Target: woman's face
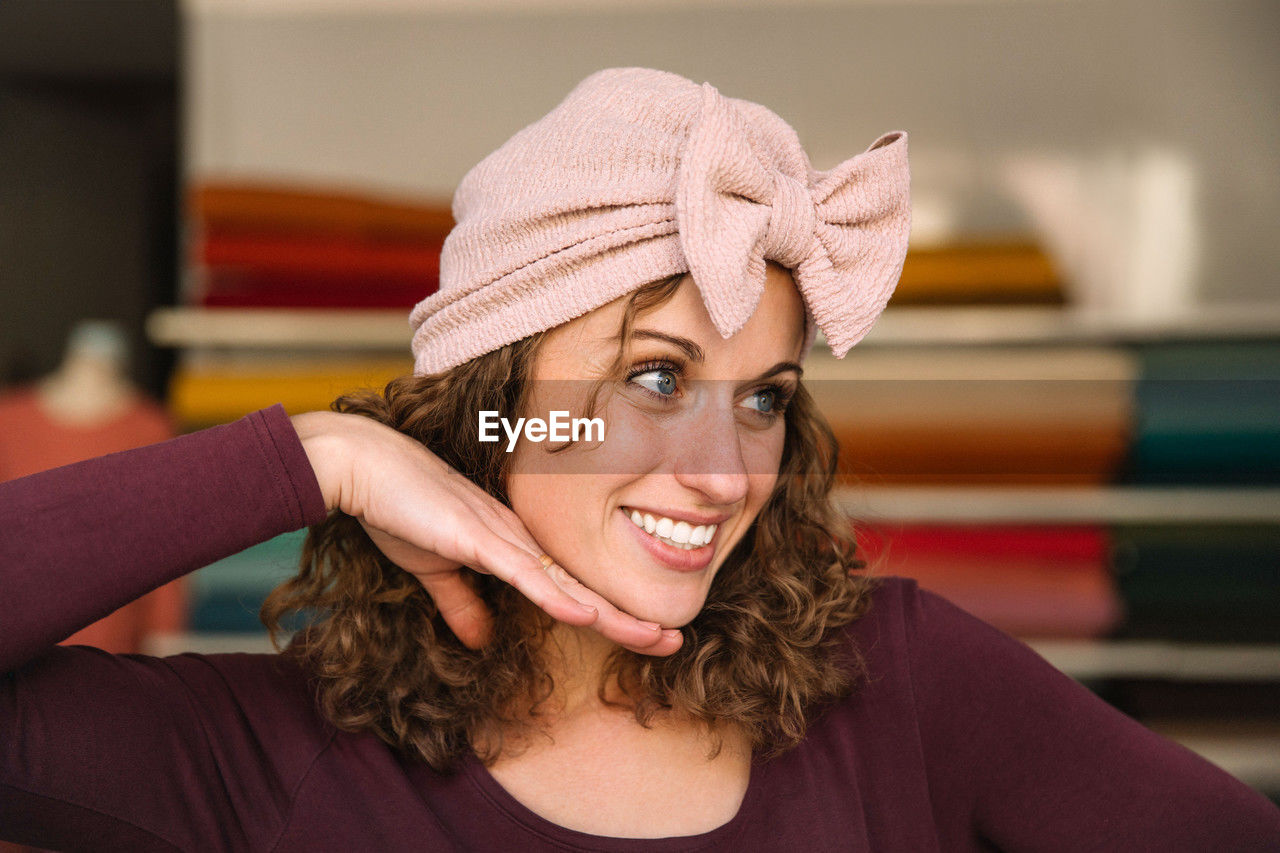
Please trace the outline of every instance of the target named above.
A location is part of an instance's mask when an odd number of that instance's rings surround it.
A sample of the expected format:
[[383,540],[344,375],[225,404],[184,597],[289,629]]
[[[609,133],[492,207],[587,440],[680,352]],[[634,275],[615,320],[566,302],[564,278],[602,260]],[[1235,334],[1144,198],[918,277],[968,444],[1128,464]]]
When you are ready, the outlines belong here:
[[[769,262],[763,299],[744,327],[726,341],[714,328],[694,284],[686,275],[672,299],[637,316],[630,339],[624,345],[624,375],[607,385],[594,414],[604,422],[604,441],[582,441],[559,452],[549,452],[564,442],[518,440],[509,469],[507,485],[512,507],[547,553],[580,581],[632,616],[674,628],[688,623],[701,610],[716,572],[752,523],[776,484],[786,428],[781,410],[798,384],[804,331],[803,302],[788,271]],[[627,299],[619,299],[547,334],[535,362],[527,416],[549,420],[554,409],[582,417],[593,382],[605,377],[619,349],[618,332]]]

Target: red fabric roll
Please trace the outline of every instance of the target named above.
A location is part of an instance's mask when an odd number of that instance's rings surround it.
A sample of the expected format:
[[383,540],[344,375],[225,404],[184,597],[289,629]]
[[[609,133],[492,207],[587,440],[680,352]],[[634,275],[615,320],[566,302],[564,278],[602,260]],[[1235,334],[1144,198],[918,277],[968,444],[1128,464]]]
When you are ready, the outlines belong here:
[[1103,636],[1115,628],[1123,617],[1123,604],[1110,574],[1106,530],[1087,526],[1053,527],[1025,526],[923,526],[860,528],[857,538],[874,573],[909,576],[987,622],[1015,636],[1079,638]]
[[383,308],[407,309],[438,289],[438,276],[400,277],[315,274],[308,275],[247,270],[216,269],[203,271],[194,302],[207,307],[300,307],[374,309]]
[[217,232],[205,233],[197,253],[197,261],[211,268],[293,275],[410,277],[438,281],[440,251],[444,240],[414,242],[384,242],[353,239]]

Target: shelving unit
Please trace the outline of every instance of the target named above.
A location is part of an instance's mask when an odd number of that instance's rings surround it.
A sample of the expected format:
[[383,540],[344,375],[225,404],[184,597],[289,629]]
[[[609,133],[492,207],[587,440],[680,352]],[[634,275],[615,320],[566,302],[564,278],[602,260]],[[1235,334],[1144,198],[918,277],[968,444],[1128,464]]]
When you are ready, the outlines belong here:
[[897,487],[841,488],[836,495],[837,502],[848,515],[856,520],[943,524],[1096,523],[1129,524],[1280,523],[1280,488],[1262,487],[1237,488],[1121,487],[1002,487],[998,488],[957,486],[953,487]]
[[[1203,210],[1235,209],[1259,160],[1245,148],[1273,135],[1247,99],[1171,100],[1158,96],[1173,87],[1210,93],[1256,79],[1246,50],[1237,56],[1206,52],[1223,39],[1202,38],[1207,15],[1169,12],[1154,17],[1167,42],[1151,58],[1120,50],[1111,66],[1086,25],[1097,11],[1032,3],[951,5],[945,10],[874,0],[806,0],[786,4],[786,20],[769,4],[720,0],[621,0],[604,4],[578,0],[421,0],[269,0],[251,5],[189,0],[189,6],[208,26],[196,41],[196,69],[233,68],[221,78],[195,73],[197,164],[212,173],[244,166],[285,176],[353,178],[377,186],[451,192],[478,150],[491,150],[521,124],[542,114],[547,90],[519,86],[536,74],[568,84],[618,56],[617,64],[668,64],[676,71],[716,67],[725,92],[788,92],[785,114],[800,131],[817,167],[833,166],[866,131],[901,125],[912,131],[913,191],[920,214],[937,204],[993,195],[1006,157],[1030,150],[1076,156],[1133,128],[1171,137],[1204,167]],[[1275,270],[1260,216],[1250,222],[1205,221],[1203,303],[1178,314],[1138,316],[1052,307],[890,308],[858,348],[886,353],[1000,346],[1011,350],[1280,339],[1280,307],[1264,274]],[[1280,488],[868,486],[842,489],[836,499],[852,518],[890,525],[1280,524]],[[410,333],[404,312],[215,311],[178,308],[154,312],[147,325],[153,343],[212,358],[260,355],[408,356]],[[1079,679],[1232,680],[1263,685],[1280,682],[1280,646],[1135,641],[1035,641],[1030,644],[1062,670]],[[397,109],[378,138],[358,138],[369,118],[360,86],[382,85],[364,72],[387,59],[364,41],[342,58],[318,64],[310,58],[352,19],[394,36],[402,77],[435,81],[407,99],[393,86],[382,92]],[[1170,728],[1171,735],[1247,781],[1280,789],[1280,747],[1270,731],[1239,729],[1229,736]],[[992,28],[1031,55],[1090,58],[1076,78],[1062,74],[1061,63],[1027,64],[1017,86],[986,51],[969,52],[955,33]],[[765,36],[790,58],[784,83],[763,80],[748,48]],[[263,636],[183,638],[184,649],[271,651]],[[451,100],[484,97],[490,109],[442,129],[421,117],[453,114]],[[1127,39],[1131,27],[1148,33],[1149,15],[1109,14],[1106,41]],[[995,205],[956,213],[968,228],[1010,225]],[[1062,106],[1078,96],[1087,99],[1096,131],[1064,119]],[[904,50],[912,56],[938,55],[955,73],[940,81],[919,63],[900,63]],[[874,33],[864,50],[811,52],[813,41],[856,42],[859,33]],[[476,72],[453,61],[456,43],[474,46]],[[565,54],[560,38],[592,43],[591,59]],[[707,43],[705,61],[687,63],[685,40]],[[928,157],[955,154],[962,178],[951,178],[945,165]],[[704,38],[732,10],[735,32]],[[982,109],[961,108],[973,91],[988,92]],[[858,108],[831,117],[831,98],[847,100]],[[294,81],[321,77],[335,82],[305,90]],[[286,41],[295,46],[278,57],[263,46]],[[601,20],[618,12],[628,19],[616,29]],[[861,95],[866,79],[876,79],[878,94]],[[510,48],[541,33],[527,51]],[[1227,141],[1217,128],[1239,128]]]
[[367,311],[299,310],[281,309],[271,310],[211,309],[177,307],[156,309],[147,319],[147,333],[154,345],[166,347],[281,350],[286,351],[316,348],[341,351],[368,351],[405,353],[409,352],[410,332],[406,311],[371,310]]
[[[840,508],[856,521],[885,525],[1143,525],[1280,524],[1280,487],[1072,486],[880,486],[870,483],[839,488],[835,497]],[[890,308],[859,347],[881,352],[943,352],[980,346],[1027,353],[1104,345],[1112,349],[1154,343],[1280,339],[1280,306],[1207,307],[1196,315],[1139,321],[1054,307],[1034,307]],[[147,326],[154,343],[204,354],[317,352],[324,350],[353,357],[408,352],[410,333],[405,312],[248,311],[169,308],[152,313]],[[1255,685],[1262,690],[1280,682],[1280,645],[1120,639],[1064,640],[1032,638],[1027,643],[1061,671],[1085,683],[1136,682]],[[1269,727],[1253,721],[1219,720],[1215,731],[1205,721],[1166,720],[1161,730],[1253,786],[1280,791],[1280,721]],[[264,635],[188,635],[170,639],[157,650],[272,651]],[[856,358],[837,363],[828,358],[817,371],[825,378],[855,371]]]

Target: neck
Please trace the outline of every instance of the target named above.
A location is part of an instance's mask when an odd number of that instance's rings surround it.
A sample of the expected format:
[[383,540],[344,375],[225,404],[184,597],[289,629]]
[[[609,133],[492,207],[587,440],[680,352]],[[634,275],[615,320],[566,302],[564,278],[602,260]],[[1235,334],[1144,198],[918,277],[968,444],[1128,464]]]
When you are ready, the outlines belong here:
[[655,749],[669,756],[703,755],[710,760],[724,747],[726,759],[748,763],[752,753],[751,737],[737,723],[721,722],[711,731],[679,711],[659,711],[648,725],[641,727],[634,719],[630,702],[613,678],[607,684],[604,698],[620,704],[610,706],[599,696],[599,685],[608,657],[619,647],[592,629],[555,623],[544,647],[543,665],[554,680],[553,694],[540,707],[536,733],[518,726],[506,730],[499,760],[522,757],[531,746],[540,751],[549,747],[571,749],[577,744],[590,743],[595,750],[602,744],[631,745],[625,748]]
[[[599,686],[608,658],[619,647],[591,628],[555,623],[544,649],[544,665],[554,681],[554,689],[547,706],[553,710],[554,718],[568,718],[606,710],[607,706],[599,698]],[[611,700],[622,698],[616,682],[610,682],[605,696]]]

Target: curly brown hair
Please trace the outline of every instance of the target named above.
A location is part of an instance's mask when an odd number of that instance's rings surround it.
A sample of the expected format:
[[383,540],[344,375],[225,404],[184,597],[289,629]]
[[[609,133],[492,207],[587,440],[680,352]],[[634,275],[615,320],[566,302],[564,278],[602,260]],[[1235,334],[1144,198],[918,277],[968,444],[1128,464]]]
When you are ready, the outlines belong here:
[[[669,657],[647,656],[619,647],[611,654],[597,692],[603,702],[612,679],[641,725],[650,726],[659,710],[679,712],[712,733],[712,757],[723,743],[716,733],[720,723],[735,722],[750,735],[753,751],[770,757],[799,744],[817,710],[848,693],[865,673],[865,661],[839,630],[864,614],[879,579],[862,571],[849,525],[829,500],[836,477],[837,442],[802,384],[785,411],[786,432],[777,485],[745,536],[730,553],[713,581],[704,608],[683,630],[684,645]],[[337,511],[308,531],[298,574],[269,593],[259,614],[278,650],[282,619],[294,612],[311,616],[283,652],[300,659],[313,677],[321,711],[340,730],[370,731],[392,747],[418,756],[443,773],[470,750],[488,765],[503,752],[504,732],[528,729],[555,688],[541,652],[555,621],[510,585],[490,575],[463,570],[494,616],[494,637],[483,649],[469,649],[452,632],[417,579],[388,560],[373,544],[356,519]],[[382,391],[342,395],[331,408],[369,417],[413,437],[497,499],[506,502],[506,454],[498,443],[478,441],[478,419],[459,415],[480,410],[525,411],[533,364],[544,332],[435,375],[397,377]],[[628,298],[618,340],[625,345],[636,316],[672,297],[681,276],[647,284]]]

